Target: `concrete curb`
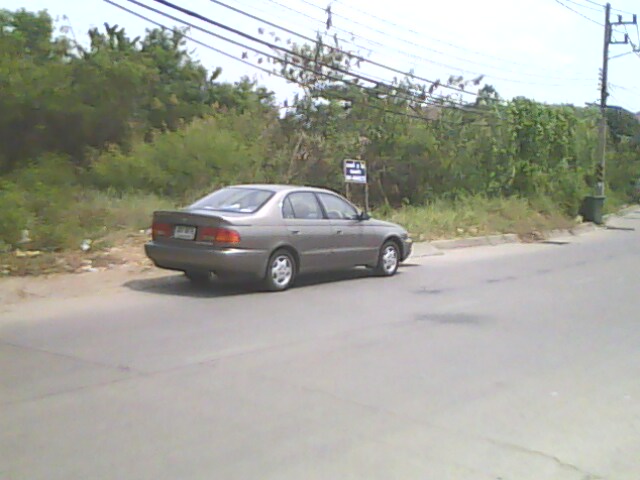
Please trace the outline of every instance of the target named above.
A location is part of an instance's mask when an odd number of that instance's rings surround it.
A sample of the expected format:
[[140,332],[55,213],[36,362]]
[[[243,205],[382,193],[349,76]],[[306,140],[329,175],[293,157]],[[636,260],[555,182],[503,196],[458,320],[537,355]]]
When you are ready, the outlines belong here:
[[590,222],[586,222],[578,225],[570,229],[563,229],[553,230],[543,233],[543,241],[547,240],[551,240],[563,237],[577,236],[583,234],[590,233],[602,227]]
[[599,229],[600,227],[599,226],[595,224],[590,222],[586,222],[576,226],[569,230],[570,235],[578,235],[587,233],[592,232]]
[[619,218],[624,216],[630,213],[633,213],[640,209],[640,205],[634,204],[635,205],[630,205],[621,209],[618,212],[604,215],[603,218],[605,225],[607,221],[613,218]]
[[504,244],[517,243],[521,242],[517,234],[504,234],[502,235],[494,235],[479,237],[474,237],[446,240],[439,240],[431,242],[431,245],[441,250],[445,250],[483,246],[491,246]]
[[414,242],[411,258],[419,258],[435,256],[441,256],[445,253],[428,242]]
[[587,222],[576,226],[570,229],[562,229],[543,232],[538,239],[532,242],[525,242],[516,234],[504,234],[454,239],[438,240],[430,242],[415,242],[413,248],[412,258],[419,258],[444,255],[446,250],[450,250],[483,246],[493,246],[506,244],[527,243],[536,243],[547,240],[552,240],[558,238],[576,236],[592,232],[601,228],[593,223]]

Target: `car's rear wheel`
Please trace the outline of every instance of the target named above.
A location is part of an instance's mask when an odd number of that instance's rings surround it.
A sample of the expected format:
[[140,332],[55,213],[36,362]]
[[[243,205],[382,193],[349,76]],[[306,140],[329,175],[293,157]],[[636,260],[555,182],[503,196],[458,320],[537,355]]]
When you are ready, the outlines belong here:
[[375,274],[379,276],[391,276],[396,273],[400,262],[400,251],[397,243],[393,241],[387,241],[382,246],[379,253],[378,263],[375,269]]
[[267,270],[264,282],[267,290],[272,291],[283,291],[290,287],[294,282],[296,274],[296,263],[294,257],[289,251],[280,249],[273,253],[270,258],[268,263]]

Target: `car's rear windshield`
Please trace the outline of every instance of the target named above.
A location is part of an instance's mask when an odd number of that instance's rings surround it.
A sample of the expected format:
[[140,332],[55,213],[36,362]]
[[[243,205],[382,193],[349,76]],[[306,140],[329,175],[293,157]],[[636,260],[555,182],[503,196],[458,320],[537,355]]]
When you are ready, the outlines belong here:
[[257,211],[273,196],[274,192],[269,190],[253,188],[241,188],[231,187],[218,190],[192,204],[189,208],[239,213],[253,213]]

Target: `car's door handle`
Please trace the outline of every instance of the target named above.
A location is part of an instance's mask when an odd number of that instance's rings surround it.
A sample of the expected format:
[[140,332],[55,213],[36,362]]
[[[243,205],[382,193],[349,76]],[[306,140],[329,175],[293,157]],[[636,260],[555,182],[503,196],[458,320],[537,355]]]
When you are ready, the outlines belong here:
[[336,234],[341,235],[343,234],[343,231],[342,230],[338,230],[337,229]]
[[291,233],[295,235],[300,234],[300,230],[290,230]]

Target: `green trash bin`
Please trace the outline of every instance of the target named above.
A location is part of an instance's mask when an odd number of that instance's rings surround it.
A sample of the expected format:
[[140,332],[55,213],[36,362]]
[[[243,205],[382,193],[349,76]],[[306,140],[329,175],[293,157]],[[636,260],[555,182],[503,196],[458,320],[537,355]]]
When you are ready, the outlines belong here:
[[585,196],[581,207],[580,214],[586,222],[587,221],[592,222],[599,225],[603,223],[603,211],[605,196],[594,196]]

